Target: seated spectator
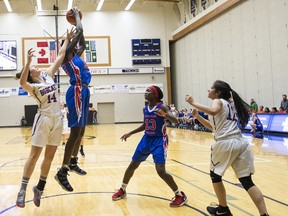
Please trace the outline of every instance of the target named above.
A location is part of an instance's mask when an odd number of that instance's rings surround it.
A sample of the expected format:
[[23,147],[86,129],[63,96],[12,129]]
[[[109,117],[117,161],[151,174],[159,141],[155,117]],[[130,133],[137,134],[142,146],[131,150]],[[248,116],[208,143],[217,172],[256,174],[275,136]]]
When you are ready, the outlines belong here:
[[256,112],[259,113],[265,113],[264,108],[265,107],[261,105],[259,108],[260,109]]
[[278,111],[276,107],[272,107],[270,113],[273,113],[271,114],[275,113],[274,114],[277,113]]
[[284,107],[280,107],[277,113],[279,114],[283,114],[288,113],[282,108]]
[[252,114],[252,122],[250,124],[252,128],[251,132],[253,136],[253,137],[261,139],[263,139],[263,126],[260,120],[257,115],[258,114],[253,113],[255,114]]
[[265,107],[264,112],[265,113],[270,113],[270,109],[267,107]]

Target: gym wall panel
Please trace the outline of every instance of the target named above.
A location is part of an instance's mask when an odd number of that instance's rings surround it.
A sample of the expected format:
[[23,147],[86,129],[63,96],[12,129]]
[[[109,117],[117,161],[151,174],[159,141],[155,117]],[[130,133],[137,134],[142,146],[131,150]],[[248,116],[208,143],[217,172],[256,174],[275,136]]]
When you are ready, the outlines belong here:
[[[274,89],[273,93],[274,103],[277,108],[279,108],[281,99],[282,99],[282,94],[288,94],[287,79],[284,74],[287,73],[288,69],[287,59],[288,53],[288,0],[279,0],[277,4],[273,3],[272,1],[268,1],[269,7],[269,27],[271,54],[270,52],[271,58],[271,67],[273,79],[273,83]],[[286,86],[286,88],[277,88],[278,84],[280,86]]]
[[[274,104],[273,93],[274,88],[273,81],[273,73],[271,67],[271,44],[270,33],[271,31],[269,27],[269,21],[270,23],[269,17],[270,17],[268,5],[268,0],[262,1],[255,1],[254,5],[255,9],[255,20],[256,26],[255,24],[256,38],[256,51],[257,55],[256,60],[257,65],[255,69],[255,73],[257,74],[257,79],[258,83],[257,87],[260,94],[266,96],[261,100],[263,104]],[[270,108],[271,110],[271,105]]]
[[[187,75],[183,70],[183,66],[179,67],[178,61],[179,55],[183,57],[177,47],[180,42],[183,47],[190,47],[192,55],[196,52],[199,59],[198,63],[199,83],[199,88],[193,88],[193,94],[196,100],[210,104],[210,102],[207,98],[207,87],[210,87],[209,79],[222,79],[230,83],[233,88],[249,103],[251,98],[254,98],[258,104],[270,107],[274,106],[278,107],[283,93],[288,93],[287,81],[287,47],[288,33],[287,35],[288,0],[283,0],[277,1],[277,7],[275,1],[269,0],[249,0],[242,3],[190,33],[183,38],[176,41],[171,50],[171,65],[178,78]],[[177,98],[177,107],[187,107],[186,102],[178,99],[186,97],[181,90],[175,89],[173,84],[173,92],[179,92],[174,94]],[[212,45],[209,40],[211,33],[213,38]],[[198,40],[185,40],[190,37],[193,38],[198,38]],[[212,53],[214,53],[214,61],[211,60]],[[209,70],[215,67],[215,72]],[[199,47],[198,51],[195,47]],[[181,62],[184,62],[181,57]]]
[[[239,11],[235,11],[235,13],[231,13],[231,26],[239,26],[236,28],[231,28],[231,46],[232,66],[232,72],[231,70],[232,77],[231,84],[236,91],[241,92],[245,92],[245,85],[243,85],[245,78],[243,61],[244,61],[243,52],[243,48],[242,27],[242,20],[241,16],[242,10],[237,10]],[[244,95],[240,95],[244,97],[246,96]]]

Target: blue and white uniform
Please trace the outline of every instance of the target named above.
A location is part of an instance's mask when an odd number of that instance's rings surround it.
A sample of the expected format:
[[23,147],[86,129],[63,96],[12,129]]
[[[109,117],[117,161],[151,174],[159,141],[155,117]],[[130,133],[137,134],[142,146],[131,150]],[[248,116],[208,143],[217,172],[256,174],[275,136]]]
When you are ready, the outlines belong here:
[[168,143],[168,137],[166,133],[166,127],[165,118],[154,113],[155,109],[160,109],[163,103],[159,102],[157,105],[150,110],[149,105],[144,108],[144,115],[145,131],[143,136],[138,145],[132,158],[133,161],[140,162],[145,161],[150,154],[152,154],[155,163],[165,163],[167,155]]
[[89,69],[86,63],[82,58],[75,54],[73,58],[69,61],[61,65],[65,72],[70,78],[70,82],[71,86],[68,89],[66,95],[66,101],[69,113],[68,120],[68,125],[71,129],[71,127],[83,127],[87,124],[88,118],[89,107],[90,93],[88,86],[91,80],[91,74]]

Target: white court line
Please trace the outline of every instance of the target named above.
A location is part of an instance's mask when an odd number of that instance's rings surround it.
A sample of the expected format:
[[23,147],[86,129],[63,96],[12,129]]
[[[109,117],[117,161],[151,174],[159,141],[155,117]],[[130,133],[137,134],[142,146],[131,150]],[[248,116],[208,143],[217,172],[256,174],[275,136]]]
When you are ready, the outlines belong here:
[[[180,142],[195,146],[202,147],[208,149],[206,148],[210,149],[212,147],[210,146],[206,146],[198,144],[195,144],[191,142],[185,141],[175,139],[171,138],[173,139],[168,139],[170,140],[177,141],[175,142]],[[261,161],[253,161],[256,162],[273,162],[270,160],[257,157],[253,156],[255,157],[253,158]]]
[[[115,166],[100,166],[86,167],[83,169],[88,170],[105,169],[125,168],[129,167],[128,166],[128,162],[127,165]],[[1,173],[12,173],[23,172],[23,169],[19,170],[14,170],[16,169],[10,170],[3,170],[3,168],[2,167]],[[194,163],[184,164],[188,166],[203,165],[207,166],[211,163],[210,162],[206,162],[204,163]],[[261,161],[253,161],[256,163],[261,163],[270,162],[272,161],[265,159],[256,157],[258,158],[256,159]],[[153,164],[149,164],[143,165],[143,164],[139,166],[142,167],[155,167],[155,165]],[[166,164],[166,168],[168,166],[181,166],[183,165],[177,163],[175,164]],[[35,167],[35,169],[34,171],[41,171],[39,170],[35,170],[41,168],[40,167],[39,165],[39,167]],[[57,166],[54,167],[53,166],[51,170],[50,168],[50,172],[53,171],[53,168],[56,170],[55,168],[59,167]]]

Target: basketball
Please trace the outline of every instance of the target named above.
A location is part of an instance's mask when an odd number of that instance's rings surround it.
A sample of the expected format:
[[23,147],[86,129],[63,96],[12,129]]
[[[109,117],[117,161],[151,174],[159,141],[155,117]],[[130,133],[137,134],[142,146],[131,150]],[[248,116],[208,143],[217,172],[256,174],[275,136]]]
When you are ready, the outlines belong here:
[[[72,9],[71,9],[69,10],[68,10],[66,14],[66,18],[69,23],[73,25],[76,25],[76,19],[74,15],[74,13]],[[79,11],[80,20],[82,20],[82,13],[83,12]]]

